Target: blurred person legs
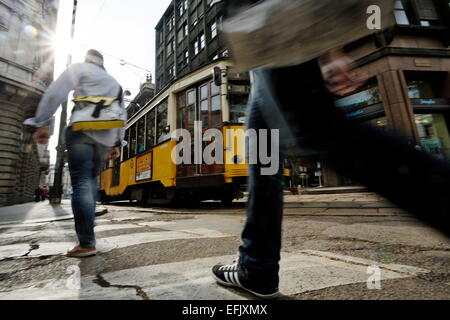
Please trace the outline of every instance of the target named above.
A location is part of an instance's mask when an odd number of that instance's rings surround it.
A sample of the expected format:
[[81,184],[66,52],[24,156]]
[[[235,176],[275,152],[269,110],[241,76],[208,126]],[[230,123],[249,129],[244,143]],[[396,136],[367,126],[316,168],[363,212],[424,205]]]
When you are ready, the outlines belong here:
[[[326,88],[318,60],[313,60],[307,63],[292,67],[275,69],[261,69],[254,71],[254,85],[250,104],[249,127],[260,128],[281,129],[281,149],[286,150],[287,146],[295,142],[297,153],[319,152],[325,156],[328,164],[339,173],[363,184],[371,190],[384,196],[398,206],[409,211],[422,221],[450,236],[450,165],[416,149],[414,145],[404,139],[383,133],[377,129],[349,119],[335,106],[334,97]],[[239,287],[251,292],[262,298],[273,298],[278,290],[278,277],[281,243],[282,197],[281,174],[274,176],[259,176],[258,165],[250,166],[249,195],[246,224],[242,236],[243,243],[239,250],[239,257],[236,263],[228,265],[218,265],[213,268],[213,276],[220,284]]]
[[106,154],[106,148],[98,144],[81,132],[75,132],[69,127],[66,132],[66,143],[68,151],[68,159],[73,191],[72,202],[72,206],[75,222],[75,228],[80,245],[68,253],[69,256],[85,256],[96,254],[95,247],[96,243],[94,231],[95,213],[98,189],[97,184],[97,179],[102,159],[104,159]]

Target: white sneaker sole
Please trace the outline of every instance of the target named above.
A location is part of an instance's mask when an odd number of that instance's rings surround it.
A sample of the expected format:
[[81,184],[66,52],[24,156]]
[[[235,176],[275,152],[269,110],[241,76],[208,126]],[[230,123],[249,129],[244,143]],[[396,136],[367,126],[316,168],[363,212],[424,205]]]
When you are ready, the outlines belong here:
[[279,290],[275,293],[267,295],[260,294],[253,291],[242,286],[227,282],[224,281],[219,278],[212,272],[213,278],[220,284],[224,286],[230,287],[234,287],[242,289],[262,299],[266,299],[268,300],[273,299],[279,296],[280,296]]

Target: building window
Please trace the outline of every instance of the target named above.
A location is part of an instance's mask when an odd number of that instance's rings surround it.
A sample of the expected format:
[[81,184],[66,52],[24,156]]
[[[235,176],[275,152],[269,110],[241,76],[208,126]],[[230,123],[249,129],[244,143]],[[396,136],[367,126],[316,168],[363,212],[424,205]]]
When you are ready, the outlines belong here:
[[407,25],[409,24],[409,20],[405,9],[402,1],[400,0],[396,0],[395,2],[395,6],[394,13],[397,24],[403,25]]
[[4,5],[0,3],[0,29],[8,30],[10,21],[11,13],[9,8]]
[[193,45],[193,48],[194,56],[198,54],[199,52],[199,41],[198,39],[196,40],[195,41]]
[[213,22],[215,23],[212,23],[210,27],[211,39],[214,39],[217,35],[217,22]]
[[439,25],[439,16],[435,6],[433,2],[433,0],[415,0],[414,2],[417,9],[418,17],[418,18],[420,25],[425,26]]
[[171,78],[175,77],[175,65],[171,65],[168,70],[169,76],[169,78]]
[[181,3],[178,7],[178,16],[181,17],[183,16],[186,11],[185,7],[183,3]]
[[167,32],[170,32],[173,28],[175,25],[175,18],[176,17],[172,16],[168,19],[167,25],[166,23],[166,28]]
[[205,46],[206,44],[205,39],[205,35],[202,33],[199,38],[200,38],[200,50],[202,50]]
[[166,56],[168,57],[174,52],[175,46],[175,41],[173,40],[171,40],[167,46],[166,49]]
[[196,10],[194,10],[191,15],[190,19],[192,22],[191,24],[193,28],[194,27],[198,24],[198,11]]
[[178,43],[179,43],[183,40],[188,36],[188,28],[187,23],[184,23],[182,27],[178,30]]
[[182,54],[179,58],[179,63],[180,69],[184,68],[189,62],[189,53],[188,49],[185,49]]

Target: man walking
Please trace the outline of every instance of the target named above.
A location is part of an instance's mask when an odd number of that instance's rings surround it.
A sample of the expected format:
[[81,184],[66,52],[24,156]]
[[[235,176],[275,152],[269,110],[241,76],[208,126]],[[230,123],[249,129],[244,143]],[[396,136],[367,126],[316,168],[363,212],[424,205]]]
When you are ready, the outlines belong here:
[[[80,244],[66,254],[71,257],[88,257],[96,254],[96,241],[94,232],[95,210],[98,190],[97,180],[102,162],[108,159],[117,159],[120,155],[120,148],[123,144],[124,134],[124,128],[117,128],[105,130],[73,131],[71,122],[65,132],[65,140],[68,153],[68,160],[73,192],[72,206],[75,222],[75,230]],[[29,119],[24,124],[38,127],[33,139],[40,144],[47,144],[50,138],[48,126],[50,120],[60,105],[67,100],[69,92],[74,90],[74,97],[92,98],[101,97],[118,100],[124,110],[122,89],[118,82],[105,71],[103,55],[95,50],[89,50],[86,55],[84,63],[73,64],[49,87],[39,104],[35,118]],[[126,121],[126,112],[124,112],[123,120]],[[84,106],[76,104],[75,109]]]
[[[252,71],[254,80],[249,106],[248,129],[280,129],[280,153],[286,153],[288,144],[293,142],[301,150],[316,150],[325,154],[328,164],[337,172],[363,184],[373,191],[381,194],[398,206],[408,211],[424,222],[450,236],[450,167],[448,163],[435,159],[399,138],[387,135],[372,127],[350,120],[335,106],[334,95],[345,95],[358,88],[362,83],[352,76],[350,59],[338,52],[326,54],[321,60],[322,69],[318,58],[290,67],[259,69]],[[239,248],[239,257],[230,265],[219,264],[212,268],[213,277],[221,285],[241,288],[261,298],[275,298],[278,294],[283,205],[282,172],[272,176],[261,175],[262,164],[249,165],[249,195],[247,207],[247,219],[242,235],[242,244]]]

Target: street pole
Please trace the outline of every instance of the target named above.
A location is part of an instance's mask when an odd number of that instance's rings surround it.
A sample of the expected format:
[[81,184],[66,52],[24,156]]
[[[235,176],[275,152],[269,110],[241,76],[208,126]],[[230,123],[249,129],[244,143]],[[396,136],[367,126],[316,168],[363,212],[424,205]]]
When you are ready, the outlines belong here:
[[[53,193],[51,197],[52,201],[52,204],[60,204],[62,199],[63,189],[62,185],[63,171],[65,165],[64,152],[65,154],[64,138],[64,134],[66,126],[67,118],[67,108],[68,104],[67,101],[62,104],[62,108],[60,120],[59,135],[57,150],[57,157],[55,167],[55,173],[53,187]],[[73,41],[74,37],[75,30],[76,16],[78,1],[74,0],[73,5],[72,21],[71,30],[71,41]],[[70,49],[69,51],[67,61],[67,68],[72,64],[72,53]]]

